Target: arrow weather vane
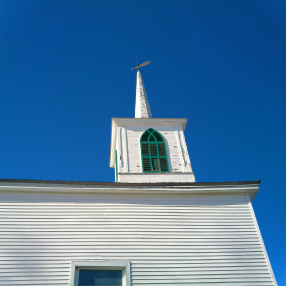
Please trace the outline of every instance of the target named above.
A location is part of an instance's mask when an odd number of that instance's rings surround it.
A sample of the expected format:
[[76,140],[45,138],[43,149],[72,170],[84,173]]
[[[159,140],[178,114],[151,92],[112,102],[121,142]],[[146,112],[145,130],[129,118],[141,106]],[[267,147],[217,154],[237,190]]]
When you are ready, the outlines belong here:
[[148,61],[141,64],[138,63],[138,58],[137,61],[137,66],[130,69],[132,70],[137,68],[139,71],[139,67],[142,67],[147,65],[152,62],[150,61]]

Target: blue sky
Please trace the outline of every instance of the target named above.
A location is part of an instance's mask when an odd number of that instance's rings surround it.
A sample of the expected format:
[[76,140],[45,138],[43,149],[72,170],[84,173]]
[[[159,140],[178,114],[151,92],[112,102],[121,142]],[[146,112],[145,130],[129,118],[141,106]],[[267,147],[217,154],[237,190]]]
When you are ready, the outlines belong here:
[[197,181],[217,181],[262,180],[261,189],[254,201],[254,208],[278,284],[286,285],[285,214],[286,110],[286,84],[285,77],[286,55],[286,1],[216,1],[212,0],[176,1],[59,1],[0,0],[0,123],[1,128],[0,153],[0,178],[99,181],[114,181],[114,170],[109,168],[109,154],[111,117],[134,117],[136,71],[129,71],[136,63],[136,56],[142,61],[152,60],[151,64],[141,70],[152,111],[154,117],[187,117],[186,138],[193,167]]

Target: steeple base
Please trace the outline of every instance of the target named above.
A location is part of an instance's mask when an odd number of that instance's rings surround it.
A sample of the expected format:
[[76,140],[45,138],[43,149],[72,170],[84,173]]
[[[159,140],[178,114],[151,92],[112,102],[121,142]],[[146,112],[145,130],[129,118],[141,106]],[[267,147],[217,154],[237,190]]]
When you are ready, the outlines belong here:
[[140,173],[142,174],[134,173],[118,173],[118,182],[127,183],[190,183],[195,182],[195,178],[194,173]]

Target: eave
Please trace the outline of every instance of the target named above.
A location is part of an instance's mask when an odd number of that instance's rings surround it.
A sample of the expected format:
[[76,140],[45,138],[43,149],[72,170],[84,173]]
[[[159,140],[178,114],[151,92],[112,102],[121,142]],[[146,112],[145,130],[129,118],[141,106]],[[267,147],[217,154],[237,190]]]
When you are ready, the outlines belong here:
[[94,194],[98,193],[111,194],[127,194],[172,195],[183,195],[206,194],[224,194],[247,193],[252,201],[257,193],[258,192],[261,181],[250,181],[228,182],[180,183],[122,183],[100,182],[85,182],[63,181],[26,180],[0,180],[0,192],[24,192],[29,193],[33,192],[40,193],[87,193]]

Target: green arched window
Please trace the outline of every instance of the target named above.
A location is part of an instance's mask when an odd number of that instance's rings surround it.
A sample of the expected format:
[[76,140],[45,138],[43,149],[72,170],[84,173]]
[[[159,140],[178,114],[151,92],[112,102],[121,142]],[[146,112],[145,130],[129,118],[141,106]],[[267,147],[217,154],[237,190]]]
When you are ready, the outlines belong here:
[[163,138],[160,133],[150,127],[149,129],[145,131],[142,135],[140,140],[141,146],[142,164],[143,168],[143,172],[169,172],[166,149],[165,144]]

